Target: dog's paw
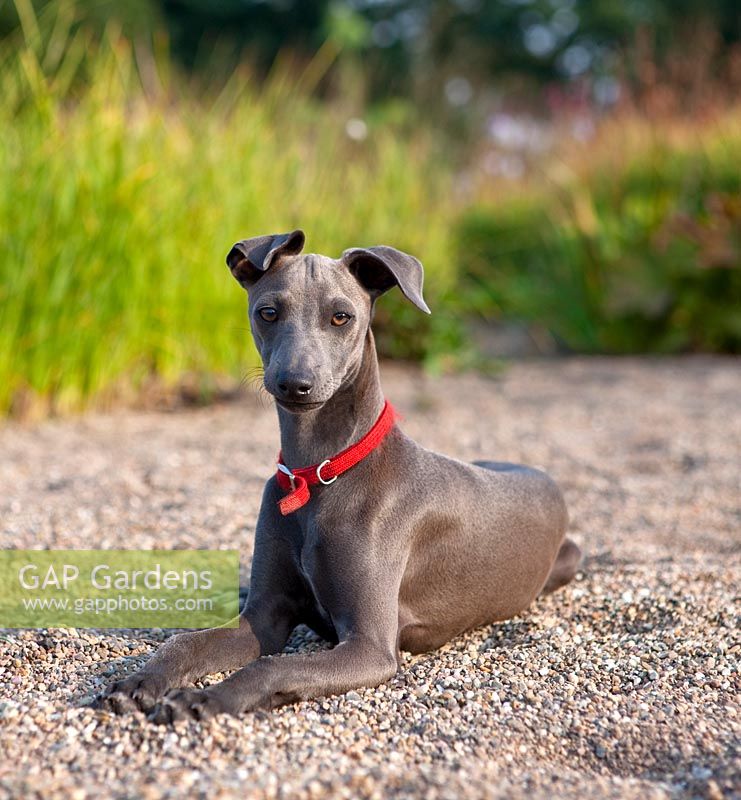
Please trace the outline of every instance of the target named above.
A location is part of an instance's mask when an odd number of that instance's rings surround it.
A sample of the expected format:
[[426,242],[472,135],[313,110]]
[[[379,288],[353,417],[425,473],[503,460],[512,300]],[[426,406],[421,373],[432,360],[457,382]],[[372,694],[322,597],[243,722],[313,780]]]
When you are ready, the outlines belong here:
[[231,708],[212,690],[189,688],[171,690],[154,707],[149,713],[148,718],[158,724],[168,724],[182,720],[206,721],[220,714],[235,714],[236,710]]
[[140,672],[111,684],[94,700],[93,707],[114,713],[121,714],[136,711],[148,712],[153,709],[167,689],[167,683],[161,675],[154,673]]

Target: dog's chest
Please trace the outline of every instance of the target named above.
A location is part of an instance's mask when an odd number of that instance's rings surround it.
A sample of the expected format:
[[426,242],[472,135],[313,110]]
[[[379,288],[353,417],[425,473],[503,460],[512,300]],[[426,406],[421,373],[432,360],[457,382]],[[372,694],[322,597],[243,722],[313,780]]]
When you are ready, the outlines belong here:
[[317,529],[306,531],[299,554],[299,567],[307,587],[311,592],[316,611],[327,625],[334,627],[333,615],[338,610],[333,608],[332,596],[336,594],[333,590],[336,565],[331,555],[327,537],[322,535]]

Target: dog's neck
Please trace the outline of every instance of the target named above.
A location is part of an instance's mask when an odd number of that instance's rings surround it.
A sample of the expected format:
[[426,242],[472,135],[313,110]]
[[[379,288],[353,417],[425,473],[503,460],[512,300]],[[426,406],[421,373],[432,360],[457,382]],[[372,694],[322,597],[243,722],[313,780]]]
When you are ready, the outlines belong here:
[[370,328],[366,337],[361,361],[353,377],[344,385],[319,410],[296,414],[277,406],[280,427],[281,447],[284,463],[291,468],[298,468],[319,463],[335,455],[363,437],[378,419],[383,407],[384,399],[379,376],[378,363],[373,336]]

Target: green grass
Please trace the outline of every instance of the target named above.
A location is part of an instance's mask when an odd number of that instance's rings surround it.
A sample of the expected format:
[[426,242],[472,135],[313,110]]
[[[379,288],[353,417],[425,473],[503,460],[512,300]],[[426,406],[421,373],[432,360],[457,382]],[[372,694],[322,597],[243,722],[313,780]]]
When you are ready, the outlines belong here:
[[350,96],[320,103],[311,93],[336,54],[328,43],[300,75],[280,66],[260,85],[242,68],[217,89],[194,86],[174,70],[161,41],[155,54],[109,30],[99,42],[76,25],[74,2],[48,4],[45,18],[35,19],[29,0],[16,0],[24,36],[2,46],[0,77],[0,416],[61,413],[136,397],[153,385],[166,390],[183,382],[206,393],[219,375],[238,380],[257,360],[248,331],[245,295],[226,270],[224,257],[234,240],[303,227],[310,251],[338,255],[345,247],[390,244],[419,256],[426,268],[425,293],[434,315],[426,318],[394,292],[379,303],[375,327],[382,354],[422,360],[431,367],[478,363],[467,342],[465,321],[472,315],[523,320],[547,327],[567,349],[591,352],[741,351],[741,116],[732,103],[715,120],[648,120],[626,114],[601,124],[594,143],[557,147],[528,179],[515,184],[493,179],[476,167],[477,146],[466,172],[467,200],[455,190],[462,185],[442,140],[411,124],[412,114],[368,114],[369,136],[360,143],[346,136],[346,120],[366,112]]
[[[63,412],[129,395],[152,378],[173,385],[185,374],[240,376],[256,359],[247,329],[246,296],[229,274],[223,260],[231,244],[240,238],[302,227],[307,233],[307,250],[338,255],[346,247],[388,243],[415,254],[425,262],[430,300],[452,279],[448,247],[451,177],[440,165],[433,142],[421,133],[410,137],[388,126],[370,129],[365,142],[351,141],[344,131],[351,109],[317,104],[280,69],[259,90],[246,71],[238,72],[217,95],[194,91],[149,58],[137,59],[128,42],[110,32],[100,44],[68,28],[64,42],[32,39],[14,49],[0,69],[0,253],[0,415],[30,408]],[[420,321],[399,311],[400,329],[415,332]],[[65,54],[49,68],[51,47]]]

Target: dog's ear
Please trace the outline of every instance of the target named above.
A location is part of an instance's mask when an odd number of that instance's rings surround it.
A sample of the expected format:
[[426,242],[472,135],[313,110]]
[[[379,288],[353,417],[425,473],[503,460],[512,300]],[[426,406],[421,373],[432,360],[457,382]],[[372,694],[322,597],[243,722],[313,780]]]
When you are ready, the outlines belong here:
[[277,256],[284,255],[297,255],[302,251],[305,241],[305,236],[302,230],[298,229],[289,233],[257,237],[240,241],[232,247],[226,258],[226,262],[236,280],[246,289],[252,286],[268,269]]
[[371,295],[373,300],[396,285],[411,302],[425,313],[431,313],[423,298],[422,291],[424,274],[422,265],[419,260],[410,255],[388,246],[375,246],[368,248],[354,248],[344,251],[341,260]]

